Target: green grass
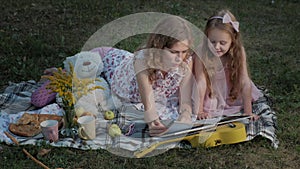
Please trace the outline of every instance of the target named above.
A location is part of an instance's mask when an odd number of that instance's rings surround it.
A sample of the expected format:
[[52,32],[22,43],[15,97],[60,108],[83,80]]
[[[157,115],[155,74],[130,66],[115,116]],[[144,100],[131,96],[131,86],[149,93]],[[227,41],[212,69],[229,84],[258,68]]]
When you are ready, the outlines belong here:
[[[278,135],[280,142],[279,148],[274,150],[267,139],[257,138],[251,141],[235,145],[224,146],[207,149],[174,149],[157,156],[141,159],[126,158],[117,156],[105,150],[93,150],[88,151],[66,148],[56,148],[45,145],[41,146],[24,146],[18,147],[4,144],[0,144],[0,168],[39,168],[39,166],[23,154],[21,148],[25,148],[46,165],[52,168],[159,168],[291,168],[299,168],[300,162],[300,114],[299,98],[300,94],[299,49],[300,33],[299,12],[300,2],[296,0],[275,0],[274,4],[269,1],[248,1],[244,0],[220,1],[189,1],[185,0],[169,1],[141,1],[137,2],[120,0],[107,1],[103,2],[95,0],[68,1],[64,0],[52,1],[48,0],[42,1],[19,0],[21,1],[7,1],[1,2],[0,33],[0,89],[4,89],[10,81],[15,82],[25,81],[30,79],[39,80],[44,69],[54,66],[61,66],[64,58],[78,53],[90,36],[104,25],[120,17],[139,12],[162,12],[182,16],[203,30],[205,19],[216,10],[222,8],[229,8],[236,16],[240,22],[240,28],[248,57],[251,75],[254,82],[268,88],[274,101],[273,109],[277,111],[278,121]],[[135,49],[143,38],[139,37],[133,37],[120,42],[117,46],[131,51]],[[37,157],[37,152],[44,147],[52,149],[48,155],[41,157]]]

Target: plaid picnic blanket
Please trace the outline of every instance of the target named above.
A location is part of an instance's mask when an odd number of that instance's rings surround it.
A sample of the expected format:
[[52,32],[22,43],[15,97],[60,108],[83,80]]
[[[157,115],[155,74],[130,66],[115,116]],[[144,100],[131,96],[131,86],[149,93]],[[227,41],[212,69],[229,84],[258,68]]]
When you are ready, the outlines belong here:
[[253,109],[253,113],[254,113],[260,116],[260,118],[256,121],[250,123],[246,125],[247,136],[247,140],[251,140],[255,137],[260,135],[272,141],[271,142],[271,143],[274,148],[278,148],[279,142],[277,138],[276,131],[278,127],[277,122],[277,118],[276,113],[272,110],[270,106],[273,104],[272,101],[269,96],[268,93],[267,89],[263,88],[261,88],[262,92],[263,92],[264,96],[259,98],[258,100],[254,102],[252,107]]
[[[9,123],[15,123],[24,113],[37,114],[46,114],[63,115],[63,111],[58,104],[54,103],[44,107],[40,109],[28,111],[24,111],[14,114],[10,114],[3,111],[0,112],[0,142],[3,142],[7,144],[14,144],[10,138],[6,136],[5,132],[9,133],[16,138],[21,145],[41,145],[45,143],[49,144],[55,147],[68,147],[80,149],[85,150],[94,149],[105,149],[115,154],[124,156],[129,157],[133,157],[133,152],[141,148],[145,147],[149,145],[155,141],[157,141],[150,137],[146,138],[140,138],[130,137],[123,135],[113,138],[108,135],[107,128],[112,124],[117,124],[120,126],[126,126],[131,123],[116,112],[118,116],[114,119],[109,121],[105,120],[98,120],[95,122],[97,127],[96,132],[97,137],[92,140],[84,140],[78,137],[78,135],[73,138],[64,137],[60,137],[58,142],[50,142],[44,140],[42,134],[37,135],[32,137],[24,137],[15,135],[8,130]],[[168,149],[176,147],[176,144],[171,144],[169,145],[165,145],[159,148],[161,151],[159,152],[167,151]],[[101,119],[101,117],[96,118]]]
[[[136,105],[129,105],[115,111],[116,115],[115,119],[109,121],[101,120],[96,120],[97,132],[96,130],[97,137],[92,140],[83,140],[78,137],[72,138],[60,138],[58,142],[47,142],[49,145],[57,147],[69,147],[86,150],[89,149],[105,149],[115,154],[123,156],[132,157],[134,152],[138,150],[146,147],[158,141],[162,141],[152,137],[129,137],[127,132],[133,132],[138,135],[146,126],[143,122],[143,117]],[[51,114],[62,115],[63,111],[57,103],[50,104],[40,109],[34,109],[30,102],[31,93],[40,85],[34,81],[26,81],[28,82],[15,83],[11,83],[4,92],[5,93],[0,94],[0,142],[3,142],[7,144],[14,144],[3,132],[8,131],[8,125],[15,122],[26,112],[40,114]],[[259,121],[246,123],[247,136],[247,140],[251,140],[258,136],[262,136],[270,140],[273,147],[277,149],[279,142],[276,135],[277,123],[277,118],[275,112],[270,107],[270,101],[266,95],[253,104],[253,109],[256,114],[260,115]],[[44,143],[43,137],[40,134],[34,137],[27,138],[15,136],[21,145],[31,144],[34,145],[39,145]],[[118,137],[113,138],[108,135],[107,129],[109,125],[114,124],[112,123],[118,124],[122,130],[124,134]],[[149,154],[149,156],[158,154],[173,148],[181,146],[177,142],[175,143],[166,144],[159,147],[153,152]],[[136,130],[129,130],[134,125]]]
[[17,83],[10,82],[9,85],[0,96],[0,110],[7,113],[17,113],[32,108],[30,95],[41,85],[33,80],[29,80],[29,81]]

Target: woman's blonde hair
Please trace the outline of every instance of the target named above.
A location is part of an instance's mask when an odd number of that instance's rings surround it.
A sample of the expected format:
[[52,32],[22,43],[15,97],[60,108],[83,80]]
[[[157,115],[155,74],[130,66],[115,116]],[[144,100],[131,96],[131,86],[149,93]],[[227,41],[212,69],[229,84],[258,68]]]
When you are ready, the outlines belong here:
[[224,17],[225,14],[228,14],[231,18],[232,21],[237,21],[233,14],[228,10],[221,10],[208,19],[204,32],[207,37],[209,32],[209,31],[216,28],[225,31],[231,36],[232,42],[230,49],[227,54],[229,56],[229,60],[228,65],[231,71],[230,79],[229,79],[232,84],[234,84],[232,88],[230,90],[229,97],[233,100],[237,99],[239,93],[242,87],[241,84],[241,71],[244,65],[242,64],[243,44],[242,46],[241,36],[239,32],[235,30],[231,23],[223,23],[222,19],[218,18],[219,17]]

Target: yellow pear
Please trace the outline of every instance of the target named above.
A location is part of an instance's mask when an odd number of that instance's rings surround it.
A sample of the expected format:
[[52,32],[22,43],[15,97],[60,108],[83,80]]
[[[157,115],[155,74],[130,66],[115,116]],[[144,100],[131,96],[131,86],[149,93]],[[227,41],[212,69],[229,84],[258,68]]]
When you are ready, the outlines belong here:
[[110,110],[106,111],[104,114],[104,118],[107,120],[112,120],[115,116],[114,112]]

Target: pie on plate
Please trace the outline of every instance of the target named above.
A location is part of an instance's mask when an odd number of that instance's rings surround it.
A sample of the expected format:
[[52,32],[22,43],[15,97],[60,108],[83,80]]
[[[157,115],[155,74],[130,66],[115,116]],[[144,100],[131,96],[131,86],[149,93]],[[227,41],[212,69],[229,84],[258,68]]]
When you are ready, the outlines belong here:
[[8,128],[10,132],[14,134],[19,136],[30,137],[34,136],[40,133],[41,131],[40,123],[46,120],[57,120],[59,123],[59,128],[62,124],[62,116],[55,115],[49,114],[34,114],[24,113],[21,117],[16,123],[10,123],[9,128]]

